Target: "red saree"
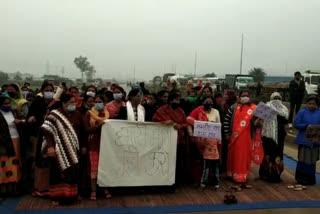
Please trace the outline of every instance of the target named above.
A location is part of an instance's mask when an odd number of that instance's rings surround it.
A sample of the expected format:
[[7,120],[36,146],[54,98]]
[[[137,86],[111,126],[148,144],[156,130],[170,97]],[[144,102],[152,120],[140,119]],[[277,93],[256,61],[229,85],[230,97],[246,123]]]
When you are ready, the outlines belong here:
[[[256,107],[254,104],[244,105],[238,104],[234,113],[232,133],[230,137],[229,149],[228,150],[227,171],[227,175],[233,178],[234,182],[242,183],[246,182],[247,177],[250,173],[251,169],[251,163],[253,159],[257,163],[259,163],[259,160],[262,160],[261,155],[263,156],[260,149],[261,147],[261,130],[257,128],[255,140],[251,138],[251,133],[252,129],[251,120],[253,116],[253,112]],[[256,152],[259,150],[261,152]]]

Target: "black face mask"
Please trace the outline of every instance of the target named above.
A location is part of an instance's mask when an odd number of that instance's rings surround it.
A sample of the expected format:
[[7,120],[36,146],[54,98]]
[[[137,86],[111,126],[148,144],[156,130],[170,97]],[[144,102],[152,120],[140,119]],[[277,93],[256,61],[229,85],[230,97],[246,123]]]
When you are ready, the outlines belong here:
[[172,109],[176,109],[179,108],[179,104],[175,103],[171,103],[171,105]]
[[203,105],[205,110],[208,110],[212,108],[212,104],[205,104]]
[[298,78],[294,78],[298,81],[300,81],[300,78],[296,77]]
[[8,95],[12,98],[14,98],[16,94],[15,92],[8,92]]

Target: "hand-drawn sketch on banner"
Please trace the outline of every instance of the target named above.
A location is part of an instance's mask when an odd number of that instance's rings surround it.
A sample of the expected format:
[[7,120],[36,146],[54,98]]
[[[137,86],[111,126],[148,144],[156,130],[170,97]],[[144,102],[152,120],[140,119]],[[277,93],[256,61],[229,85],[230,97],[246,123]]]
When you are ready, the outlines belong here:
[[151,123],[131,122],[120,120],[107,120],[102,128],[100,150],[98,177],[98,184],[101,186],[142,186],[171,185],[175,183],[176,152],[177,144],[177,131],[171,126],[164,125],[157,123]]
[[201,121],[195,121],[194,126],[194,131],[193,136],[198,137],[208,138],[213,139],[221,139],[221,123],[217,123]]
[[260,102],[257,106],[255,110],[253,111],[253,115],[257,117],[261,118],[268,121],[273,119],[277,116],[278,112],[276,109],[270,106],[269,106],[262,102]]

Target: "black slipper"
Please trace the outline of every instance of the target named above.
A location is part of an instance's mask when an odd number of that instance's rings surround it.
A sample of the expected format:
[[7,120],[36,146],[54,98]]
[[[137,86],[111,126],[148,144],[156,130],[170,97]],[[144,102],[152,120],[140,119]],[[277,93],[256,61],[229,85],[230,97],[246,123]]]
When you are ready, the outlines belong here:
[[238,200],[237,200],[235,195],[231,194],[228,194],[224,196],[224,204],[229,205],[233,204],[237,204]]

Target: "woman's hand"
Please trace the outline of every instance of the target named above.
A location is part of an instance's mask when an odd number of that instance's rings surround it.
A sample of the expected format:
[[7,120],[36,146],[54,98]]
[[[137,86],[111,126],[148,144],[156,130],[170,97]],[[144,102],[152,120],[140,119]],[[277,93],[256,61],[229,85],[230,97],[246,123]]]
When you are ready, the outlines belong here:
[[36,118],[34,116],[30,116],[32,117],[29,117],[28,121],[26,122],[31,123],[32,123],[36,122]]
[[254,126],[258,127],[263,125],[263,119],[259,118],[257,118],[254,122]]
[[106,123],[104,121],[99,123],[96,125],[96,128],[100,128]]
[[14,122],[17,126],[19,124],[24,122],[23,121],[23,120],[15,119]]
[[178,130],[181,129],[181,125],[177,124],[174,124],[174,129]]
[[169,120],[161,122],[166,125],[171,125],[175,124],[172,120]]
[[192,126],[188,125],[190,126],[187,126],[187,131],[189,136],[193,136],[193,131]]
[[81,147],[81,153],[82,155],[86,155],[87,151],[87,148],[83,147],[82,149]]
[[49,157],[55,157],[55,153],[56,155],[55,150],[53,147],[49,147],[47,153]]

